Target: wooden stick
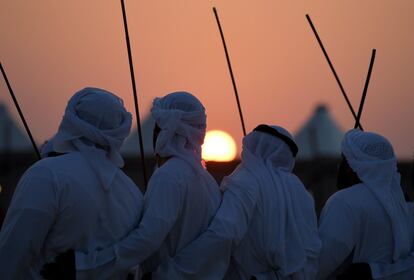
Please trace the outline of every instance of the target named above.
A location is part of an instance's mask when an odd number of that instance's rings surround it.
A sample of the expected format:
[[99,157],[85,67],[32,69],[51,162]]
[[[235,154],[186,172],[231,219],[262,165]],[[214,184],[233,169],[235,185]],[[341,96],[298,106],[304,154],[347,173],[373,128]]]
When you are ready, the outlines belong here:
[[411,176],[412,190],[414,190],[414,153],[413,153],[412,168]]
[[143,145],[142,133],[139,110],[138,101],[134,71],[132,56],[128,29],[126,13],[125,8],[124,0],[121,0],[121,5],[122,9],[123,19],[127,49],[129,62],[131,79],[133,92],[134,102],[135,113],[136,113],[137,128],[139,140],[139,147],[141,156],[142,168],[144,180],[145,189],[147,185],[147,177],[145,161],[145,157]]
[[9,91],[11,97],[17,110],[26,131],[28,135],[34,150],[38,159],[40,160],[41,156],[38,148],[35,142],[31,132],[26,121],[22,111],[20,107],[16,97],[9,82],[4,69],[1,63],[0,64],[1,71]]
[[215,7],[213,7],[213,11],[217,22],[221,37],[225,53],[229,71],[230,73],[231,78],[236,99],[240,118],[243,132],[243,135],[246,136],[246,130],[240,102],[238,93],[235,80],[233,73],[229,55],[228,52],[224,36],[222,29],[217,11]]
[[[342,94],[355,120],[357,120],[357,116],[347,95],[337,74],[325,49],[323,44],[309,15],[306,15],[306,17],[318,42],[323,52],[332,72],[340,88]],[[359,122],[359,127],[362,131],[363,130],[362,126]]]
[[366,97],[369,84],[372,71],[375,59],[376,53],[376,49],[373,49],[370,63],[366,80],[364,87],[363,93],[361,99],[361,100],[358,111],[357,117],[354,128],[358,128],[360,126],[360,122],[363,109]]

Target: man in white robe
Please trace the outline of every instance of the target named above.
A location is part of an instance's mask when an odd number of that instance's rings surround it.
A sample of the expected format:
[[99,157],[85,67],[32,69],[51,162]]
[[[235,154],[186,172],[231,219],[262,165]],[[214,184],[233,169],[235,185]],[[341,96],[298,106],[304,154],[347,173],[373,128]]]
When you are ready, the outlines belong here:
[[[370,275],[370,279],[391,280],[409,280],[414,279],[414,248],[412,248],[410,254],[404,256],[400,260],[389,263],[383,261],[366,263],[360,263],[352,264],[346,271],[349,277],[353,277],[360,274],[361,266],[365,270],[367,270]],[[414,224],[414,205],[412,201],[407,201],[408,207],[411,213],[410,214]]]
[[[163,267],[166,275],[170,275],[172,279],[280,279],[314,279],[317,268],[317,260],[321,245],[318,235],[316,215],[313,200],[300,181],[292,172],[298,149],[291,135],[285,129],[275,126],[260,125],[243,139],[242,162],[232,174],[224,179],[222,184],[223,200],[217,213],[207,231],[178,254],[176,258]],[[196,258],[195,262],[190,258]]]
[[[323,245],[319,263],[318,279],[334,279],[346,262],[353,263],[393,263],[408,256],[413,247],[413,236],[412,218],[400,185],[400,176],[397,170],[397,163],[392,146],[384,137],[374,133],[357,130],[351,130],[345,136],[342,142],[342,151],[344,158],[338,175],[343,188],[329,198],[321,214],[319,232]],[[381,271],[373,271],[373,278],[381,278]]]
[[[99,279],[107,279],[111,275],[142,263],[147,260],[143,265],[144,273],[152,272],[152,279],[171,279],[169,275],[159,271],[158,267],[169,261],[185,246],[206,230],[220,203],[221,197],[218,185],[209,173],[203,167],[201,161],[201,147],[203,143],[206,130],[206,120],[205,109],[199,100],[191,94],[184,92],[176,92],[154,100],[151,112],[156,124],[155,143],[155,152],[158,158],[159,166],[150,179],[147,192],[145,196],[143,216],[139,226],[128,234],[124,239],[110,247],[86,254],[80,251],[76,252],[76,267],[78,275],[95,270],[99,272],[94,274]],[[197,261],[197,256],[193,256],[193,261]]]
[[[131,125],[131,114],[126,111],[120,98],[104,90],[95,88],[85,88],[74,95],[69,102],[57,133],[42,150],[43,158],[28,169],[20,180],[15,192],[0,234],[0,278],[5,280],[28,279],[42,279],[39,273],[43,264],[52,260],[58,254],[70,249],[86,252],[98,248],[104,248],[117,241],[137,225],[140,219],[143,203],[142,195],[137,186],[122,172],[123,160],[119,152],[122,143],[129,133]],[[110,279],[125,279],[129,270],[124,270]],[[94,278],[93,274],[85,275],[85,279]],[[49,158],[52,153],[59,154]],[[73,277],[65,274],[66,279]]]

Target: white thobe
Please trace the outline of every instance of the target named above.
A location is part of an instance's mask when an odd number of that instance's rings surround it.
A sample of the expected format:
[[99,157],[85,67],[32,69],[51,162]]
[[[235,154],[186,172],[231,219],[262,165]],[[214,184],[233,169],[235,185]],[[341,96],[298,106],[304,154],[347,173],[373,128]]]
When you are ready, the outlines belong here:
[[[409,255],[404,257],[393,263],[379,262],[371,262],[370,265],[372,273],[373,279],[390,280],[409,280],[414,279],[414,249],[413,247]],[[412,218],[411,225],[412,229],[414,225],[414,202],[408,202],[408,207],[410,211],[410,214]]]
[[[188,163],[181,159],[173,157],[155,171],[150,180],[145,198],[143,216],[139,226],[120,242],[109,248],[89,254],[85,254],[76,251],[76,263],[78,274],[88,270],[98,268],[102,276],[133,267],[152,256],[145,265],[146,271],[153,271],[153,279],[170,279],[170,275],[166,275],[161,271],[157,271],[158,267],[171,260],[177,252],[192,241],[201,233],[206,230],[221,201],[221,196],[218,186],[206,170],[201,170],[202,174],[195,171]],[[198,256],[192,256],[195,262]]]
[[[142,194],[134,183],[120,170],[116,175],[109,191],[105,191],[87,162],[79,152],[72,152],[65,155],[41,160],[32,166],[22,177],[15,192],[0,234],[0,279],[41,279],[39,272],[45,262],[50,262],[57,255],[70,249],[86,252],[99,248],[104,248],[117,241],[138,224],[141,215],[143,203]],[[125,279],[127,272],[126,270],[110,279]],[[85,274],[85,279],[94,279],[94,274]]]
[[350,262],[355,263],[392,263],[394,242],[390,219],[383,207],[370,191],[365,184],[358,184],[349,188],[339,191],[330,197],[323,209],[320,219],[319,233],[323,246],[319,261],[318,279],[327,279],[334,277],[338,268],[349,258]]
[[[256,208],[258,193],[257,188],[244,188],[238,185],[233,185],[224,191],[223,198],[219,208],[211,223],[206,231],[202,233],[199,237],[177,253],[174,258],[161,265],[160,269],[165,275],[169,275],[171,279],[201,280],[216,279],[223,279],[228,269],[232,251],[244,236],[247,230],[253,214]],[[247,176],[244,181],[248,186],[257,185],[253,177]],[[238,168],[233,174],[237,172]]]
[[[232,253],[232,257],[229,270],[225,279],[244,279],[249,280],[253,276],[260,280],[281,279],[313,279],[316,274],[317,266],[317,256],[309,252],[306,257],[306,260],[301,269],[288,276],[283,276],[278,270],[278,259],[273,255],[276,249],[271,241],[274,237],[268,234],[268,229],[278,227],[277,215],[268,214],[264,214],[265,209],[261,206],[266,203],[272,206],[271,212],[281,211],[278,206],[271,202],[275,200],[275,194],[268,188],[259,191],[253,209],[253,213],[248,213],[249,204],[245,199],[241,200],[246,212],[245,218],[251,216],[247,223],[248,227],[240,243]],[[317,231],[317,224],[313,201],[311,197],[297,178],[297,182],[291,185],[291,197],[301,204],[303,208],[292,211],[301,211],[305,209],[307,210],[303,213],[294,212],[307,218],[303,222],[302,228],[307,226],[314,234],[313,238],[309,236],[302,239],[302,245],[306,250],[314,245],[314,239],[318,240]],[[249,180],[252,175],[241,169],[234,174],[236,180],[240,182],[245,182],[245,186],[254,185],[254,182]],[[229,185],[226,192],[229,191],[235,192],[239,199],[247,196],[246,188],[240,185]],[[265,217],[274,217],[266,221]],[[288,248],[290,240],[286,240]]]
[[[170,275],[172,279],[207,279],[243,279],[250,280],[253,275],[259,279],[286,279],[277,272],[277,259],[272,258],[275,249],[271,243],[262,246],[269,238],[268,227],[278,227],[278,222],[275,214],[272,220],[265,220],[263,213],[263,201],[275,201],[274,192],[265,192],[267,188],[261,189],[253,175],[241,165],[230,176],[232,180],[225,180],[222,187],[224,192],[222,203],[207,231],[176,255],[174,260],[170,262],[164,267],[166,274]],[[317,225],[313,202],[310,196],[301,184],[294,184],[292,188],[293,196],[301,201],[307,208],[307,216],[311,217],[306,222],[313,230],[317,240]],[[317,258],[308,256],[307,262],[302,269],[289,276],[293,279],[313,279],[316,273],[317,265]],[[274,205],[273,211],[279,211],[278,205]],[[303,245],[307,247],[308,243]]]

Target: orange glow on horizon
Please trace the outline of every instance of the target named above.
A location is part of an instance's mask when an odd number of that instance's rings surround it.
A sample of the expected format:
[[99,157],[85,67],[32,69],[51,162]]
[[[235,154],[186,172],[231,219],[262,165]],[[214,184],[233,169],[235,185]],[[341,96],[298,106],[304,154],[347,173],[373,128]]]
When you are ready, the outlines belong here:
[[[412,52],[414,41],[412,34],[414,1],[259,1],[255,6],[249,1],[215,1],[222,24],[248,130],[260,123],[280,123],[290,131],[297,132],[311,115],[315,107],[322,102],[330,108],[333,117],[343,131],[353,127],[354,121],[315,37],[305,17],[309,14],[353,104],[358,104],[366,77],[371,50],[375,47],[378,51],[368,91],[367,101],[363,114],[363,126],[387,137],[392,143],[399,158],[406,160],[412,159],[414,136],[413,118],[414,86],[411,75],[414,63]],[[75,1],[50,1],[45,10],[45,1],[2,1],[0,7],[1,61],[36,142],[41,144],[56,133],[68,100],[77,91],[87,86],[99,87],[110,91],[122,98],[127,109],[136,119],[121,7],[117,1]],[[142,121],[149,115],[153,99],[178,90],[189,91],[201,100],[206,110],[209,128],[219,128],[233,136],[239,150],[243,143],[239,115],[221,38],[211,7],[211,1],[128,1],[126,8]],[[17,124],[23,128],[4,79],[0,76],[0,103],[5,103]],[[99,12],[94,12],[99,4]]]
[[236,156],[237,152],[236,144],[233,138],[227,133],[223,131],[219,130],[211,130],[206,133],[206,135],[204,143],[202,147],[202,158],[206,161],[210,161],[225,162],[234,160]]

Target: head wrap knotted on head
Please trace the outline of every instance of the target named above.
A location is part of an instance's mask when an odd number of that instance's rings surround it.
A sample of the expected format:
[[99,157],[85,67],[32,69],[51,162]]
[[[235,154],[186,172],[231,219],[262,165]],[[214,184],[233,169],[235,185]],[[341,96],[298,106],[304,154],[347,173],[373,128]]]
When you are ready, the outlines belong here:
[[385,138],[378,134],[370,132],[364,132],[357,129],[354,129],[347,132],[342,142],[342,152],[352,169],[363,183],[370,191],[384,208],[390,219],[392,227],[394,242],[394,246],[393,259],[394,261],[405,255],[410,249],[410,241],[408,221],[409,221],[409,214],[402,190],[400,184],[400,175],[397,170],[397,161],[391,143]]
[[196,169],[201,168],[201,146],[204,140],[206,129],[206,118],[205,109],[199,100],[194,96],[186,92],[174,92],[161,98],[157,98],[153,101],[153,105],[151,112],[154,119],[160,130],[155,147],[155,153],[163,157],[169,157],[174,156],[183,159]]
[[48,141],[41,151],[43,158],[52,152],[65,153],[78,151],[84,156],[100,180],[105,190],[109,190],[112,181],[116,173],[124,164],[123,158],[120,153],[120,148],[124,140],[128,135],[130,131],[132,120],[131,114],[124,107],[122,99],[107,91],[96,88],[86,88],[73,95],[68,103],[58,131],[53,138]]
[[[305,267],[307,256],[317,257],[321,248],[321,243],[318,237],[316,216],[312,199],[300,181],[292,172],[295,161],[293,154],[288,144],[276,136],[259,131],[253,131],[243,138],[242,165],[246,167],[259,183],[259,188],[252,186],[262,192],[262,197],[267,198],[262,201],[262,210],[263,225],[266,229],[264,238],[256,238],[260,246],[255,252],[267,252],[261,258],[265,260],[271,269],[278,269],[282,275],[287,276]],[[271,128],[287,137],[294,142],[293,138],[289,132],[280,126],[271,126]]]

